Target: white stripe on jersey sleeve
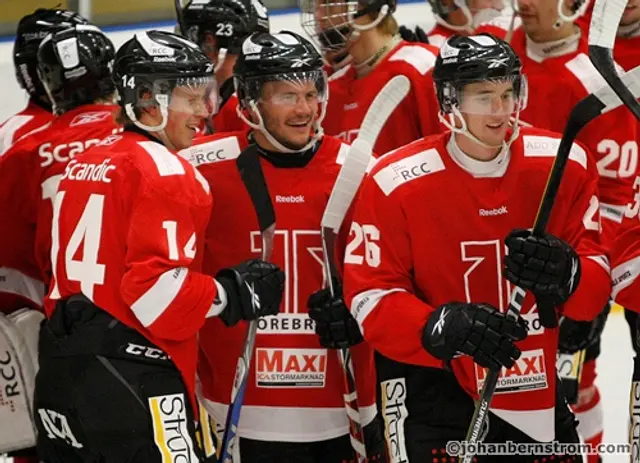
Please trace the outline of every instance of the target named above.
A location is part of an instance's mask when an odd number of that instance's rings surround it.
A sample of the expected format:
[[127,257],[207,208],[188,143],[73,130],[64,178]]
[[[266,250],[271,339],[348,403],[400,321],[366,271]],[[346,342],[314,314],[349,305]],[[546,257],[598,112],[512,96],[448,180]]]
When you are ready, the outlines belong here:
[[182,267],[178,267],[167,271],[160,276],[152,287],[150,288],[131,305],[131,308],[137,318],[145,327],[149,326],[159,318],[175,299],[178,295],[188,274],[188,269]]

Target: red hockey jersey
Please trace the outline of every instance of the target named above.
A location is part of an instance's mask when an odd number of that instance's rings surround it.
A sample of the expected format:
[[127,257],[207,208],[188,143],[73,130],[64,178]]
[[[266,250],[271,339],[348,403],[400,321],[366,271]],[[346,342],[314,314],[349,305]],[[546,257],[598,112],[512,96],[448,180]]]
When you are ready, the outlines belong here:
[[620,233],[613,247],[611,254],[612,268],[611,272],[613,285],[612,297],[617,303],[630,310],[640,313],[640,185],[640,175],[635,181],[635,198],[627,207],[625,217],[621,226]]
[[[505,312],[512,288],[502,275],[502,263],[506,250],[503,240],[513,228],[532,228],[560,137],[552,132],[524,128],[510,149],[489,162],[474,161],[460,152],[449,133],[428,137],[381,158],[365,181],[357,201],[345,258],[345,298],[371,347],[397,363],[442,368],[443,362],[431,356],[421,345],[422,331],[430,314],[439,306],[452,301],[489,303]],[[595,165],[581,145],[574,145],[547,230],[570,243],[581,257],[582,275],[580,286],[563,308],[566,315],[579,320],[591,320],[605,304],[611,288],[607,258],[599,241],[599,216]],[[511,369],[502,372],[491,408],[493,412],[539,441],[554,439],[555,369],[558,330],[541,328],[534,298],[528,293],[521,312],[528,325],[528,338],[517,344],[523,355]],[[452,361],[453,371],[463,388],[476,399],[486,373],[466,355]]]
[[429,44],[434,46],[438,48],[442,47],[448,38],[454,35],[456,35],[456,31],[448,28],[441,24],[436,23],[432,30],[428,34]]
[[619,36],[617,37],[613,51],[615,60],[625,71],[629,71],[639,66],[640,66],[640,54],[638,51],[640,48],[640,23],[637,25],[638,29],[632,34],[628,36]]
[[[562,133],[572,108],[590,93],[607,84],[589,61],[587,35],[582,33],[578,39],[572,38],[563,43],[547,47],[534,45],[527,39],[523,29],[515,30],[511,45],[523,61],[523,71],[529,81],[530,99],[528,106],[521,114],[521,120],[531,125]],[[578,140],[584,143],[595,160],[600,177],[599,189],[603,222],[603,240],[605,244],[612,241],[621,222],[625,206],[631,199],[634,179],[638,171],[637,120],[624,106],[599,117],[584,128],[578,136]]]
[[102,105],[83,105],[56,118],[47,126],[18,141],[0,160],[0,207],[3,212],[3,219],[0,223],[0,239],[9,245],[0,248],[0,267],[6,278],[0,280],[0,310],[11,310],[26,306],[37,308],[43,304],[44,286],[48,281],[50,270],[50,247],[52,203],[60,177],[66,163],[79,153],[120,129],[114,118],[115,107]]
[[53,120],[54,115],[39,105],[30,100],[26,107],[23,110],[9,118],[0,125],[0,157],[19,139],[40,127],[41,127]]
[[[348,434],[348,423],[344,405],[342,372],[336,351],[323,348],[314,332],[313,321],[308,317],[306,303],[310,294],[323,287],[323,250],[320,233],[320,221],[348,147],[335,138],[325,136],[315,154],[305,167],[278,167],[262,158],[262,166],[275,210],[276,226],[273,261],[286,272],[286,287],[280,315],[259,320],[259,329],[239,426],[239,436],[268,441],[305,442],[324,440]],[[213,136],[182,152],[200,171],[210,185],[215,201],[205,239],[204,271],[212,276],[221,269],[261,255],[261,241],[254,209],[237,170],[235,160],[247,144],[247,131],[239,133]],[[237,359],[242,350],[246,329],[245,322],[229,329],[218,319],[209,319],[200,332],[200,360],[199,375],[202,385],[205,407],[217,422],[224,422],[233,384]],[[376,412],[375,401],[375,374],[372,352],[364,342],[352,349],[360,408],[365,423],[371,421]]]
[[429,72],[435,63],[438,51],[436,47],[419,43],[409,43],[402,40],[370,73],[358,79],[353,65],[349,65],[333,74],[330,80],[329,98],[326,115],[322,124],[326,134],[338,137],[347,144],[356,139],[362,122],[373,100],[388,81],[397,75],[406,75],[412,84],[410,92],[390,116],[377,139],[373,150],[380,155],[425,136],[441,131],[437,116],[429,110],[437,105],[432,79]]
[[226,133],[240,131],[244,130],[247,126],[238,116],[236,110],[238,103],[238,99],[235,93],[228,98],[228,99],[220,109],[218,113],[213,116],[212,123],[215,133]]
[[196,411],[194,391],[197,354],[197,334],[214,300],[216,289],[213,278],[199,273],[204,230],[209,219],[212,201],[208,186],[199,173],[186,161],[168,150],[159,142],[138,133],[126,132],[106,138],[94,148],[70,161],[65,168],[55,200],[52,239],[52,263],[54,271],[50,291],[45,301],[47,316],[52,313],[56,301],[81,292],[98,306],[126,325],[135,329],[168,354],[182,374]]

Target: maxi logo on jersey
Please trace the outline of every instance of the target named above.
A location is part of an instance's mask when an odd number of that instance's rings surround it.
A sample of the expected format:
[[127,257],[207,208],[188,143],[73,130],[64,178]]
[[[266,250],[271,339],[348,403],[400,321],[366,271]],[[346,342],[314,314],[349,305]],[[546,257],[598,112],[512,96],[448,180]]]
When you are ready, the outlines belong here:
[[[547,373],[545,366],[545,357],[542,349],[534,349],[536,350],[524,351],[521,356],[510,369],[502,368],[498,380],[496,388],[496,394],[503,393],[512,393],[520,391],[531,390],[544,389],[548,387]],[[481,390],[487,375],[487,369],[481,367],[475,364],[477,391]]]
[[327,349],[292,349],[258,348],[256,352],[256,387],[301,388],[324,388],[326,376]]

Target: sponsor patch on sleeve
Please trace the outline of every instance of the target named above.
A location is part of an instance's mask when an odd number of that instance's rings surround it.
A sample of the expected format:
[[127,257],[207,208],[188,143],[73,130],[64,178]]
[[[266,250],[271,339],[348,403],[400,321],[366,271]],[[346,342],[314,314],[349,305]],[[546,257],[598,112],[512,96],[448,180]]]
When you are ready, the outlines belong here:
[[407,157],[390,164],[374,174],[374,178],[377,183],[385,195],[389,195],[401,185],[416,179],[445,169],[443,161],[440,155],[436,149],[430,149]]

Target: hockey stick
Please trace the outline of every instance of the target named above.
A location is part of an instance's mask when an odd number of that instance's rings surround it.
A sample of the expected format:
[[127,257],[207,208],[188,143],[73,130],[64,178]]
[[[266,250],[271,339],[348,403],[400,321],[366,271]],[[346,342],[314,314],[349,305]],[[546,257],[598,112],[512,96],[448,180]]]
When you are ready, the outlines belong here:
[[[390,115],[410,91],[410,82],[406,76],[398,75],[387,83],[373,101],[361,125],[357,138],[350,147],[331,193],[321,221],[321,230],[326,278],[332,297],[334,293],[333,281],[339,279],[335,261],[335,250],[337,238],[341,225],[365,174],[372,155],[373,146],[379,134]],[[362,427],[363,423],[359,409],[352,358],[349,349],[341,349],[338,354],[342,368],[345,389],[344,400],[350,427],[350,440],[360,462],[366,461],[367,455]]]
[[639,121],[640,119],[640,104],[629,89],[623,83],[616,70],[613,58],[613,49],[619,24],[628,0],[596,0],[590,25],[588,39],[590,60],[598,71],[609,85]]
[[177,23],[180,30],[179,33],[184,37],[186,37],[186,27],[184,19],[183,10],[183,0],[174,0],[174,6],[176,14]]
[[[275,230],[275,212],[263,174],[256,146],[253,146],[241,153],[236,162],[239,171],[243,182],[248,192],[257,216],[262,238],[262,259],[266,261],[270,259],[272,253]],[[235,378],[231,396],[231,400],[227,414],[225,431],[222,443],[222,450],[219,461],[223,463],[231,463],[233,459],[233,451],[236,440],[241,409],[243,403],[251,360],[253,355],[258,325],[257,319],[249,323],[242,354],[238,360]]]
[[[545,231],[568,159],[573,142],[580,131],[590,122],[602,114],[619,107],[622,103],[612,88],[605,86],[582,100],[573,108],[561,139],[536,218],[533,229],[534,235],[541,235]],[[499,375],[500,370],[490,370],[483,385],[466,438],[466,443],[477,444],[481,439],[481,431],[486,420]],[[518,318],[526,293],[522,288],[515,287],[511,297],[507,311],[507,315],[513,318]],[[640,66],[622,76],[622,81],[630,90],[632,95],[640,96]],[[460,456],[460,461],[464,463],[472,463],[474,453],[468,453]]]

